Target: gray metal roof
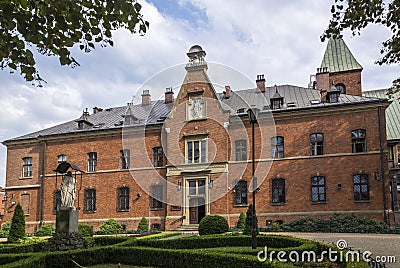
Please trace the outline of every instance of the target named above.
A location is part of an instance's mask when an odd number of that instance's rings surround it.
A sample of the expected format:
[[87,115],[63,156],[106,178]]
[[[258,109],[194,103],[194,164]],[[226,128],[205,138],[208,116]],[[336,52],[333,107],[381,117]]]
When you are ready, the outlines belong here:
[[[219,93],[218,96],[223,104],[223,107],[239,114],[245,112],[250,106],[255,105],[262,110],[268,110],[271,96],[273,97],[277,90],[284,103],[281,109],[273,110],[273,113],[294,110],[303,109],[318,108],[351,104],[382,101],[382,99],[356,96],[341,94],[337,103],[322,103],[319,101],[321,97],[318,90],[288,85],[282,85],[278,86],[266,87],[265,93],[262,93],[256,89],[249,89],[237,91],[232,91],[230,99],[225,99],[223,93]],[[124,118],[127,111],[137,119],[132,125],[143,125],[160,124],[169,115],[174,103],[165,104],[163,100],[152,102],[149,106],[134,105],[117,107],[111,108],[86,116],[85,120],[90,123],[85,125],[84,129],[78,129],[77,119],[52,127],[8,140],[4,142],[32,139],[54,135],[73,134],[88,131],[88,132],[123,128]]]
[[[393,96],[393,100],[390,105],[386,108],[385,112],[386,122],[386,126],[387,140],[389,141],[400,140],[400,102],[398,98],[400,97],[400,93],[398,93]],[[363,92],[363,96],[370,97],[387,98],[387,89],[380,89],[378,90],[367,91]]]

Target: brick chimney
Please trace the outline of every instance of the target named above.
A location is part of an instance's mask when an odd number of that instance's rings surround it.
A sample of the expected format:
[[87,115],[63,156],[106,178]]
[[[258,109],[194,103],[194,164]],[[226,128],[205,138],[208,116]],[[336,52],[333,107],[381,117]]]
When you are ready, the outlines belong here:
[[95,114],[99,112],[103,111],[103,109],[96,106],[97,107],[93,107],[93,114]]
[[231,90],[229,85],[226,85],[225,88],[225,95],[224,93],[225,99],[229,99],[231,96]]
[[151,101],[151,96],[149,92],[149,90],[143,90],[142,99],[142,106],[146,106],[150,105]]
[[264,74],[260,74],[262,75],[257,75],[257,78],[256,82],[258,90],[260,90],[263,94],[265,91],[265,81]]
[[173,103],[174,99],[174,94],[172,88],[173,87],[168,87],[170,88],[166,88],[165,95],[165,102],[166,104],[171,103]]
[[321,90],[327,90],[330,88],[329,77],[329,72],[327,67],[323,67],[321,68],[317,68],[316,81],[316,89]]

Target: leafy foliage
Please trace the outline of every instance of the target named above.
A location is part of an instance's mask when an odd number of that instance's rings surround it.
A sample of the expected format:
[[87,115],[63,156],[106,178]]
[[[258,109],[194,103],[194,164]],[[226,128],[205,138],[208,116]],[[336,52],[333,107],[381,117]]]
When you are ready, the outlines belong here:
[[11,222],[6,222],[1,225],[0,237],[8,237],[11,225]]
[[55,233],[55,226],[53,225],[45,225],[43,226],[42,226],[36,231],[34,235],[37,236],[50,236]]
[[241,214],[240,212],[239,218],[237,224],[236,228],[237,227],[239,229],[243,229],[245,228],[246,220],[246,214],[242,212]]
[[[252,222],[253,210],[253,206],[254,205],[250,204],[246,213],[245,228],[244,226],[243,234],[247,235],[251,235],[252,227]],[[259,233],[258,224],[258,220],[256,216],[256,221],[255,223],[257,234]]]
[[142,217],[140,221],[138,226],[137,231],[139,231],[143,232],[148,231],[149,227],[148,229],[148,222],[146,218],[144,217]]
[[149,26],[148,22],[144,20],[141,12],[141,5],[135,0],[127,0],[123,1],[113,0],[53,1],[46,0],[42,1],[10,0],[8,1],[0,1],[0,68],[7,68],[12,72],[18,69],[27,81],[35,80],[39,83],[44,80],[40,77],[36,69],[36,61],[32,52],[35,47],[41,55],[58,57],[61,65],[79,66],[79,64],[71,55],[72,48],[79,45],[80,51],[89,52],[95,48],[95,43],[103,47],[109,45],[113,46],[112,31],[123,27],[133,33],[145,34]]
[[358,217],[354,214],[341,215],[337,214],[333,214],[330,219],[317,219],[310,217],[304,217],[298,218],[288,223],[283,224],[279,226],[273,226],[267,229],[273,231],[305,232],[323,232],[346,233],[385,233],[387,230],[387,226],[384,224],[379,224],[374,220],[370,218],[366,217]]
[[9,242],[14,243],[18,241],[18,239],[26,237],[25,236],[25,215],[23,210],[20,204],[18,203],[15,208],[11,223],[8,239]]
[[203,218],[200,221],[198,230],[200,235],[219,234],[225,233],[229,230],[229,226],[227,221],[224,217],[217,215],[208,215]]
[[[353,35],[360,35],[361,31],[370,24],[377,24],[385,27],[392,32],[392,37],[383,42],[380,52],[383,56],[375,62],[380,65],[385,64],[395,64],[400,63],[400,22],[400,1],[396,0],[385,1],[383,0],[371,0],[367,1],[351,0],[335,0],[335,4],[332,5],[331,10],[332,17],[328,27],[320,38],[323,42],[326,38],[335,37],[342,37],[342,32],[346,29],[350,29]],[[389,94],[400,91],[400,78],[393,81],[393,85]]]
[[107,219],[100,227],[100,231],[104,234],[117,234],[121,233],[123,228],[122,227],[120,223],[114,219],[110,218],[111,219]]
[[91,225],[83,223],[78,223],[78,231],[81,236],[86,237],[93,237],[93,227]]

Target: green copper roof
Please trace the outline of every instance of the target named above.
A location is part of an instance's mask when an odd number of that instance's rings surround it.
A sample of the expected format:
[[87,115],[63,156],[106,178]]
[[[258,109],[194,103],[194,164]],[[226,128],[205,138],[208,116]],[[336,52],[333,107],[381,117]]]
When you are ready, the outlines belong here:
[[344,39],[335,39],[331,38],[328,42],[326,50],[320,67],[328,67],[329,72],[333,73],[336,72],[340,72],[352,70],[359,70],[364,68],[360,65],[357,61],[343,40]]
[[[400,140],[400,101],[398,98],[400,97],[400,93],[396,93],[393,97],[392,101],[385,111],[386,122],[386,126],[387,140],[390,141],[395,141]],[[379,89],[381,90],[365,91],[363,92],[363,96],[369,97],[388,98],[386,89]]]

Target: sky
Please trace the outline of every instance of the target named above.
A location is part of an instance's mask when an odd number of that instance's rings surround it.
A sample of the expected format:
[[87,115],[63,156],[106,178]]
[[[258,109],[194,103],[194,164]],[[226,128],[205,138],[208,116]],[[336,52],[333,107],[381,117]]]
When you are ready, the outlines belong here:
[[[71,53],[80,64],[79,68],[61,67],[57,58],[41,56],[37,58],[39,74],[48,82],[41,88],[33,86],[16,73],[10,75],[8,71],[0,71],[0,141],[19,136],[79,118],[85,108],[101,107],[106,108],[125,105],[129,101],[139,102],[143,85],[153,77],[157,77],[157,85],[151,86],[152,99],[160,98],[167,87],[177,87],[184,76],[184,65],[188,59],[186,54],[192,45],[199,44],[206,52],[208,62],[227,66],[239,72],[254,85],[257,74],[264,74],[267,86],[288,84],[307,87],[310,77],[320,65],[326,45],[319,40],[330,19],[330,7],[334,1],[296,0],[297,1],[265,0],[242,1],[236,0],[225,1],[205,0],[139,0],[144,18],[150,22],[150,28],[145,36],[133,35],[125,30],[114,31],[114,47],[98,48],[87,54],[75,47]],[[353,36],[348,32],[344,32],[344,40],[358,61],[363,66],[362,81],[363,90],[388,88],[400,72],[399,66],[379,66],[374,63],[380,56],[381,43],[391,36],[389,31],[377,26],[369,26],[358,36]],[[6,147],[0,144],[0,186],[5,186]],[[182,71],[182,74],[171,76],[155,75],[171,67]],[[239,85],[235,85],[235,81],[220,81],[235,90]]]

